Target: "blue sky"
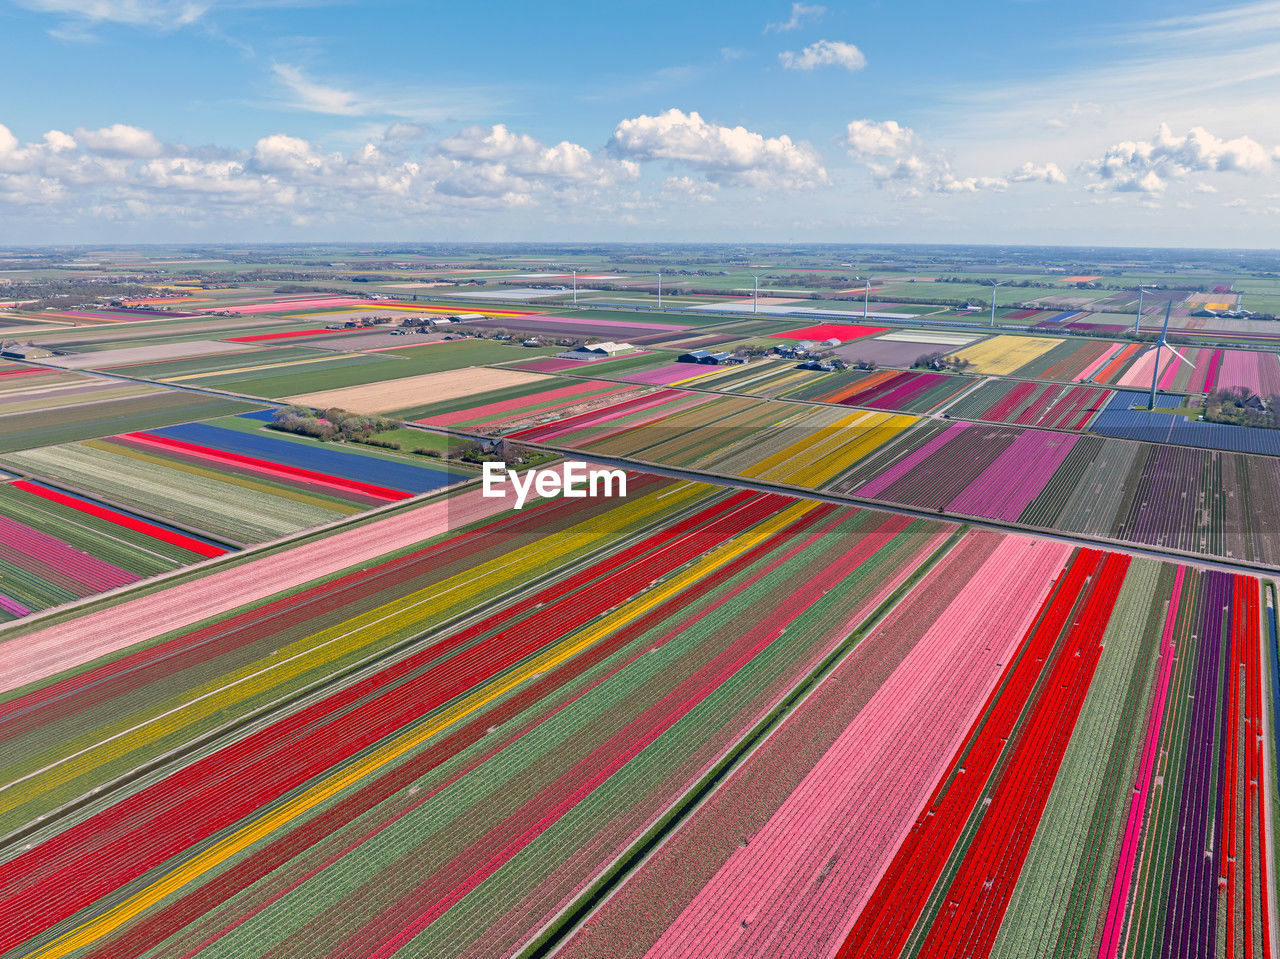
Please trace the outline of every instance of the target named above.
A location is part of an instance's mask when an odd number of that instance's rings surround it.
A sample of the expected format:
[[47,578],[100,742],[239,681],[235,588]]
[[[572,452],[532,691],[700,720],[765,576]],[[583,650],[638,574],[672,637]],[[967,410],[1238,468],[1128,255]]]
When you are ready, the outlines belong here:
[[1280,2],[1236,4],[1052,2],[811,4],[799,3],[442,4],[276,0],[0,0],[5,95],[0,98],[0,224],[16,242],[263,240],[641,240],[880,241],[1275,246],[1272,222],[1280,201]]

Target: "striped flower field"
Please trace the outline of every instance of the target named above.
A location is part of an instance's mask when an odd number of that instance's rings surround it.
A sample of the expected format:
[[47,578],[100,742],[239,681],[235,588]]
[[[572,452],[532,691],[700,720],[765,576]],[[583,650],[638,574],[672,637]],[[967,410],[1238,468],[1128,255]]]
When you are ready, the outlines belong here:
[[138,580],[229,552],[229,547],[39,483],[17,480],[0,484],[0,622],[123,586]]
[[[951,420],[867,411],[843,412],[840,407],[665,389],[506,434],[515,439],[612,456],[848,494],[878,502],[1090,536],[1273,565],[1280,564],[1280,475],[1271,459],[1244,453],[1126,441],[1135,432],[1124,427],[1116,440],[1084,435],[1080,432],[1109,415],[1099,407],[1127,394],[1098,387],[992,380],[961,396],[946,412]],[[965,416],[998,421],[996,425],[963,420]],[[1176,438],[1165,428],[1156,439]]]
[[797,403],[774,402],[748,397],[717,396],[678,390],[664,390],[540,427],[510,433],[511,438],[562,446],[603,455],[635,457],[639,462],[689,467],[811,488],[823,485],[917,422],[915,417],[867,410],[849,410]]
[[523,429],[573,416],[647,394],[644,388],[612,382],[564,378],[548,386],[537,384],[500,390],[461,400],[437,404],[414,421],[425,425],[473,429],[479,431]]
[[899,412],[928,413],[970,386],[970,380],[941,373],[916,371],[879,370],[872,372],[856,372],[836,374],[810,386],[791,392],[788,396],[822,402]]
[[236,544],[261,542],[443,486],[455,480],[447,469],[363,450],[348,450],[258,429],[203,423],[188,424],[11,454],[4,461],[14,468],[60,486]]
[[[1260,792],[1247,786],[1259,772],[1252,730],[1262,721],[1257,580],[983,534],[973,534],[930,571],[919,590],[933,610],[899,607],[821,686],[569,940],[564,956],[897,955],[1269,955],[1264,877],[1258,856],[1267,847]],[[983,614],[1008,603],[998,636],[987,634]],[[1194,681],[1205,691],[1187,717],[1185,688]],[[1187,735],[1198,715],[1204,729],[1221,728],[1218,739]],[[1222,601],[1230,612],[1223,626],[1206,627]]]
[[1029,381],[990,380],[981,384],[947,409],[948,414],[956,418],[1077,431],[1084,430],[1115,393],[1109,389],[1094,387],[1043,384]]
[[1280,474],[1272,457],[1065,433],[1012,426],[936,421],[926,421],[878,446],[823,488],[883,502],[1175,550],[1185,553],[1243,559],[1267,565],[1280,565]]
[[963,348],[952,355],[970,363],[975,372],[992,375],[1011,375],[1033,362],[1059,345],[1059,341],[1053,338],[999,334],[977,344]]
[[872,510],[633,475],[627,499],[544,499],[518,512],[467,492],[401,510],[297,550],[231,564],[165,593],[127,597],[80,618],[0,634],[0,953],[37,956],[489,956],[560,950],[567,956],[952,952],[984,953],[1026,943],[1024,928],[1070,952],[1165,950],[1171,941],[1211,945],[1234,928],[1258,957],[1269,953],[1262,883],[1268,861],[1255,734],[1262,720],[1259,581]]
[[773,360],[765,358],[736,368],[724,368],[696,381],[698,388],[764,397],[787,395],[798,387],[825,379],[829,374],[803,369],[793,360]]
[[[1154,251],[1061,266],[1009,249],[988,266],[974,249],[817,248],[779,255],[769,248],[532,248],[381,244],[247,251],[224,245],[125,254],[110,246],[15,252],[6,351],[29,362],[0,362],[0,959],[622,959],[968,957],[1083,959],[1268,959],[1279,951],[1275,818],[1280,806],[1280,432],[1195,422],[1194,395],[1227,385],[1280,396],[1280,354],[1261,349],[1280,287],[1259,253],[1190,270],[1212,295],[1158,272]],[[1156,353],[1130,335],[1138,280],[1165,288],[1142,319],[1147,337],[1173,295],[1188,364],[1163,358],[1160,411],[1139,411]],[[318,439],[270,428],[284,404],[398,418],[375,436]],[[501,482],[577,462],[615,469],[606,490]],[[120,284],[139,307],[38,308]],[[590,362],[557,355],[608,338],[635,346]],[[1257,308],[1251,319],[1187,316],[1196,303]],[[431,335],[391,336],[388,321],[441,321]],[[694,348],[735,353],[725,366],[676,362]],[[808,355],[773,347],[814,339]]]

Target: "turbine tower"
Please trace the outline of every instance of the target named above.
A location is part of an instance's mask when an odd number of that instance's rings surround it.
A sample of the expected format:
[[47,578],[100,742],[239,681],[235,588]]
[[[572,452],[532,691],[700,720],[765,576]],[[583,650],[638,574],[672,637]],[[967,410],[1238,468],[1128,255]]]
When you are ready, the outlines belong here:
[[1171,311],[1172,301],[1167,302],[1166,313],[1160,338],[1155,345],[1156,354],[1153,369],[1149,407],[1150,411],[1155,411],[1155,396],[1159,372],[1160,353],[1162,348],[1167,348],[1176,358],[1189,366],[1194,367],[1194,364],[1171,347],[1167,341],[1167,332]]
[[573,283],[573,305],[577,306],[576,305],[577,301],[576,273],[576,269],[572,271]]
[[657,303],[658,309],[661,309],[662,286],[661,281],[662,276],[661,271],[658,271],[657,276]]
[[996,288],[1009,282],[1008,280],[996,282],[991,280],[992,288],[991,303],[990,326],[994,328],[995,313],[996,305]]
[[870,281],[868,277],[865,281],[864,294],[864,309],[863,316],[864,322],[868,317]]
[[759,275],[753,275],[753,313],[758,313],[758,283]]
[[1146,288],[1139,284],[1139,301],[1135,318],[1134,334],[1137,335],[1139,332],[1139,326],[1142,313],[1143,294],[1146,290]]

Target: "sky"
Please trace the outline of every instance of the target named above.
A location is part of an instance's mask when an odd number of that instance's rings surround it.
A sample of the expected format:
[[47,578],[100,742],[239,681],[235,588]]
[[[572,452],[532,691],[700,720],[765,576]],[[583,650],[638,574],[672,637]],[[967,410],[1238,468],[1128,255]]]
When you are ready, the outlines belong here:
[[895,242],[1275,248],[1280,191],[1280,1],[1247,3],[1003,0],[819,3],[736,0],[461,4],[394,0],[0,0],[0,244],[68,243],[598,241]]

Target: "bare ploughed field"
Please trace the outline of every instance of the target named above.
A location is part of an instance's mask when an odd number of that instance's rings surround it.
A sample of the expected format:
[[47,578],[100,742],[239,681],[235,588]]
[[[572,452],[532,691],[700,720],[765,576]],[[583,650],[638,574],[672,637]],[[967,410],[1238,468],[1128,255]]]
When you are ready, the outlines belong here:
[[377,414],[466,397],[492,390],[538,382],[552,382],[553,378],[541,374],[482,367],[472,367],[464,369],[434,373],[364,385],[287,397],[288,401],[321,409],[335,407],[362,414]]

